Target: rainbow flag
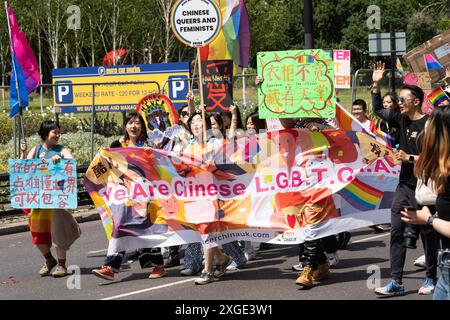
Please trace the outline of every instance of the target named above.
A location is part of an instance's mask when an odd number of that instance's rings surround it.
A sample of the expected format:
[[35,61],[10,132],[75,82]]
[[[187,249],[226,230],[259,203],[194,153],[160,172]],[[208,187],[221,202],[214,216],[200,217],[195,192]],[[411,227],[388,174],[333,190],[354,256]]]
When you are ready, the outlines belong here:
[[336,118],[338,125],[339,129],[345,130],[348,131],[363,131],[363,128],[360,122],[351,114],[343,107],[338,103],[336,103]]
[[298,62],[301,63],[312,63],[314,62],[314,58],[311,56],[305,55],[303,55],[299,57]]
[[435,58],[430,54],[424,54],[425,65],[426,65],[427,70],[437,69],[444,68],[444,66]]
[[405,73],[403,67],[399,58],[397,56],[396,64],[396,68],[399,74],[403,77]]
[[439,87],[434,90],[429,94],[427,96],[428,101],[435,107],[436,107],[443,101],[447,99],[448,100],[450,100],[446,93],[445,92],[442,88]]
[[232,59],[234,63],[235,74],[239,67],[237,66],[245,68],[249,65],[250,42],[250,33],[249,18],[244,0],[218,0],[223,18],[222,30],[216,39],[211,43],[205,46],[200,49],[200,55],[201,61],[210,60],[221,60]]
[[376,140],[391,150],[392,142],[392,137],[388,134],[376,128],[371,128],[372,132],[367,132],[363,127],[361,123],[350,113],[343,107],[338,103],[336,103],[336,119],[339,129],[350,131],[360,131],[358,132],[364,131],[376,138]]
[[344,199],[354,207],[361,211],[367,211],[375,209],[384,192],[374,188],[367,184],[356,178],[352,182],[338,192]]
[[21,108],[28,106],[28,94],[30,93],[38,87],[40,83],[40,74],[36,58],[28,42],[26,35],[20,30],[13,10],[9,4],[7,4],[7,9],[8,21],[10,29],[10,47],[12,59],[12,72],[10,84],[10,116],[11,118],[19,112],[19,99],[17,89],[18,86],[20,93]]

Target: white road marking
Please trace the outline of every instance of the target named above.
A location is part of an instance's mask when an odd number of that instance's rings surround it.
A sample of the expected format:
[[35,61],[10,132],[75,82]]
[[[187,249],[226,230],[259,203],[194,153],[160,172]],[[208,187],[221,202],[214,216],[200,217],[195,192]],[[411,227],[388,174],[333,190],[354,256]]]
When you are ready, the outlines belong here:
[[[110,300],[117,299],[133,295],[135,295],[160,289],[169,287],[174,286],[180,284],[191,282],[195,280],[195,278],[191,278],[184,280],[175,282],[159,286],[140,290],[130,292],[114,296],[100,299],[101,300]],[[352,243],[357,243],[384,237],[390,235],[390,233],[385,233],[383,234],[374,236],[357,240],[351,241],[350,245]],[[107,251],[107,249],[103,249],[105,250],[91,251],[88,253],[96,253],[104,251]]]
[[93,254],[102,252],[106,252],[108,249],[103,249],[99,250],[93,251],[88,251],[87,254]]
[[179,281],[172,283],[167,284],[145,289],[134,291],[114,296],[101,299],[99,300],[111,300],[125,297],[151,291],[169,287],[184,283],[191,282],[195,280],[195,278],[191,278],[185,280]]
[[383,237],[388,236],[390,235],[389,231],[388,233],[383,234],[366,238],[353,241],[352,241],[348,244],[363,242],[369,240],[375,239]]

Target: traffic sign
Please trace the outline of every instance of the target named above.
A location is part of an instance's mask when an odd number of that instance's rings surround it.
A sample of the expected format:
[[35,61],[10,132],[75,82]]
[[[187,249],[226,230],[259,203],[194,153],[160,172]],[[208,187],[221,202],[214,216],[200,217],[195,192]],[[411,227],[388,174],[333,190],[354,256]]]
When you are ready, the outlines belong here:
[[[391,56],[391,37],[390,33],[374,33],[368,35],[369,55],[372,56]],[[397,56],[402,55],[406,53],[406,36],[405,32],[395,32],[395,40],[396,54]]]

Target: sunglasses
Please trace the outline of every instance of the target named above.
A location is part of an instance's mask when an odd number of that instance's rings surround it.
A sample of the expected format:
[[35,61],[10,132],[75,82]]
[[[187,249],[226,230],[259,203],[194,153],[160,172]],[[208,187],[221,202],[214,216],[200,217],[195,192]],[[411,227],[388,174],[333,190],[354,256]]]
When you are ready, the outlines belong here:
[[407,102],[408,101],[414,100],[415,99],[410,99],[403,97],[399,97],[398,100],[399,103],[403,104]]
[[183,111],[179,114],[183,117],[189,116],[189,112],[185,111]]

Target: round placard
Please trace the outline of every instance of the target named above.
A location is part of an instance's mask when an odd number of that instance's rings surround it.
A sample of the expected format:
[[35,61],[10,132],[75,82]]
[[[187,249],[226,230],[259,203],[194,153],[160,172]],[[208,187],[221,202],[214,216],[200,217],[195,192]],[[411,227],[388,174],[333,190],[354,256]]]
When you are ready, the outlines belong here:
[[219,35],[222,25],[222,18],[220,8],[215,0],[178,0],[172,8],[170,19],[171,27],[176,37],[183,43],[192,47],[202,47],[210,43]]

